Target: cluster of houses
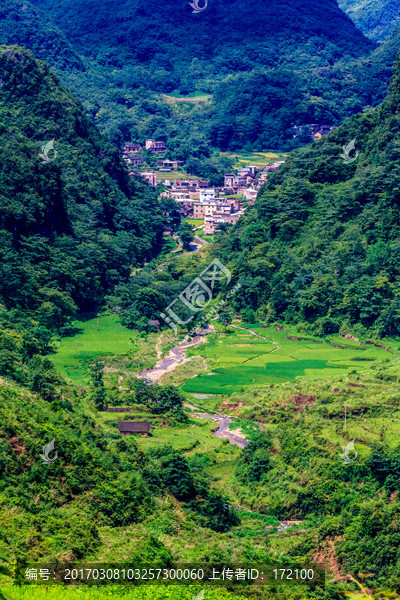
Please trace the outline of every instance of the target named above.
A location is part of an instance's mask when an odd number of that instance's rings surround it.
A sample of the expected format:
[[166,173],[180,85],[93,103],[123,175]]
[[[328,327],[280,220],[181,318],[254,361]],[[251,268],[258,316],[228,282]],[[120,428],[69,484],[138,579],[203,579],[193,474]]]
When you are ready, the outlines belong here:
[[[144,163],[144,158],[141,153],[145,150],[153,154],[166,152],[165,142],[151,139],[146,139],[144,149],[140,143],[126,143],[122,152],[122,156],[130,170],[130,174],[137,174],[133,169],[136,167],[142,167]],[[176,169],[184,163],[180,161],[157,160],[157,166],[164,170],[169,170]]]
[[303,125],[292,125],[293,137],[303,138],[303,140],[307,140],[307,139],[316,141],[320,139],[334,129],[336,127],[330,125],[324,124],[307,124]]
[[[143,167],[142,145],[135,143],[126,143],[122,155],[128,166],[130,175],[136,175],[142,177],[150,186],[155,187],[160,183],[164,185],[165,190],[161,195],[175,200],[180,207],[180,211],[184,217],[192,217],[198,219],[204,219],[204,231],[206,235],[213,234],[221,223],[235,224],[244,211],[244,206],[253,202],[256,198],[259,189],[266,180],[271,172],[278,170],[284,161],[279,161],[267,164],[263,169],[253,165],[241,168],[237,173],[229,173],[224,175],[224,185],[220,187],[209,187],[209,181],[197,179],[177,179],[173,181],[162,178],[162,173],[166,171],[175,171],[185,163],[183,161],[163,159],[157,160],[157,170],[143,171],[136,171],[134,167]],[[166,150],[164,142],[151,139],[145,141],[145,149],[153,153],[163,152]]]
[[[145,150],[154,153],[161,153],[166,151],[165,142],[151,139],[147,139],[145,142]],[[142,145],[138,143],[126,143],[123,151],[123,155],[137,154],[143,151]]]
[[236,174],[232,173],[225,174],[223,187],[210,188],[207,181],[187,179],[189,180],[162,181],[166,189],[161,195],[172,198],[179,204],[181,213],[186,217],[192,216],[197,219],[204,219],[204,231],[206,235],[213,234],[220,224],[224,223],[235,224],[244,212],[244,204],[251,204],[256,199],[259,189],[266,180],[271,172],[277,171],[284,161],[277,161],[268,164],[262,169],[253,165],[241,168]]

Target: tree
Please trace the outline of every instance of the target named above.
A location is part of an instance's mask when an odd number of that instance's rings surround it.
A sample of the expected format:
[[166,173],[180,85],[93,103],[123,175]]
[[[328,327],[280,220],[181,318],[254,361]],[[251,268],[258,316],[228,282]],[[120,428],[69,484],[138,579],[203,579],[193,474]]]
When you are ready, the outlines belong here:
[[233,509],[228,505],[226,499],[214,492],[208,492],[205,497],[199,498],[189,504],[189,506],[200,516],[199,520],[202,526],[211,528],[214,531],[222,533],[228,531],[231,527],[239,524],[240,520]]
[[103,376],[103,364],[99,362],[90,365],[90,373],[92,381],[93,390],[92,397],[97,411],[105,410],[106,406],[106,390],[104,385]]
[[194,238],[193,229],[193,227],[186,222],[182,221],[178,230],[179,236],[182,242],[183,248],[187,250],[191,250],[190,245]]
[[163,472],[163,479],[165,484],[171,492],[178,500],[185,501],[192,499],[195,495],[196,491],[193,478],[188,465],[186,459],[178,454],[174,454],[162,462]]
[[219,314],[218,319],[224,326],[224,332],[226,333],[228,325],[232,323],[232,317],[228,312],[224,311]]

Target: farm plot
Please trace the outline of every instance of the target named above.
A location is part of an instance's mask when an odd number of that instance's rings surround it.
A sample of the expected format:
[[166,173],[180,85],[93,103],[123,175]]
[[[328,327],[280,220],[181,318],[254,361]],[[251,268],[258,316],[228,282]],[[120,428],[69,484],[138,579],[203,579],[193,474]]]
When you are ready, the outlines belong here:
[[306,378],[328,378],[344,374],[351,370],[360,371],[366,369],[377,360],[390,359],[392,355],[383,349],[373,346],[362,346],[358,343],[348,344],[341,348],[334,347],[329,340],[319,340],[311,337],[304,340],[288,339],[288,331],[278,331],[273,327],[266,328],[255,325],[244,325],[262,337],[256,337],[248,331],[241,329],[227,334],[198,349],[196,353],[201,354],[211,367],[209,373],[200,375],[186,382],[183,387],[185,392],[215,394],[240,392],[250,387],[287,382],[299,377]]

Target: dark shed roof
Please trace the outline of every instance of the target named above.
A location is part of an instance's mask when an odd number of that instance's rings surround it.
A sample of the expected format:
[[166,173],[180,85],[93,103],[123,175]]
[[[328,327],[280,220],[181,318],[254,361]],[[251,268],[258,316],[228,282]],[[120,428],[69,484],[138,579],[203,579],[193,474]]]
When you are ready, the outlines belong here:
[[119,432],[144,433],[149,433],[150,429],[150,422],[118,422]]

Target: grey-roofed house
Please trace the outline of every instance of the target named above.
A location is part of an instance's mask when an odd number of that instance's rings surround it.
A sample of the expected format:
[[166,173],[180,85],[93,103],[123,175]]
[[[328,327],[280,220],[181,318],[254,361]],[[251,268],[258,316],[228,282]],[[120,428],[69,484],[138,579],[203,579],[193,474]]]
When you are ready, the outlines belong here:
[[120,434],[128,436],[133,434],[137,434],[144,435],[148,436],[150,432],[150,422],[119,422],[118,424],[119,432]]

